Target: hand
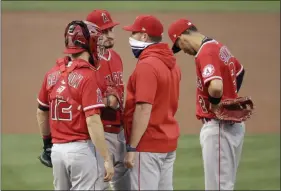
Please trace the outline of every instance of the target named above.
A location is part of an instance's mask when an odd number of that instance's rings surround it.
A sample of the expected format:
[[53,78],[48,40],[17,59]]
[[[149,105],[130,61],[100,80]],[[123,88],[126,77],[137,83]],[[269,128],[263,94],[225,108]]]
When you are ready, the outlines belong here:
[[210,105],[209,110],[214,113],[216,113],[217,109],[218,111],[219,105],[220,104],[215,105],[210,103]]
[[135,153],[137,152],[127,152],[125,157],[124,162],[126,168],[133,168],[133,167],[135,163]]
[[38,158],[43,165],[47,167],[52,168],[51,153],[51,147],[44,149],[40,156]]
[[106,107],[110,107],[116,109],[120,108],[119,107],[119,103],[117,98],[113,95],[109,95],[108,97],[103,98],[103,103],[104,103]]
[[105,172],[104,181],[107,182],[111,180],[114,174],[114,169],[113,164],[111,160],[105,160],[104,163]]

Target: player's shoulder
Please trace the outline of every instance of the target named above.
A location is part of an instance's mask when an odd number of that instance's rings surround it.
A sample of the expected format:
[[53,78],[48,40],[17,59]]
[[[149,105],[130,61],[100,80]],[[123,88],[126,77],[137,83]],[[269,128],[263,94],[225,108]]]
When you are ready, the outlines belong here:
[[208,41],[203,43],[199,49],[196,55],[195,54],[195,58],[198,58],[203,57],[207,55],[211,55],[215,52],[219,51],[219,50],[222,45],[221,43],[214,39],[212,39]]
[[57,64],[53,65],[45,74],[45,78],[47,78],[49,76],[54,74],[55,73],[59,73],[59,68]]
[[78,59],[80,60],[74,60],[69,62],[66,67],[71,67],[72,64],[75,64],[75,68],[73,70],[69,75],[74,76],[72,77],[78,76],[82,79],[86,79],[95,77],[95,72],[96,74],[95,68],[88,62],[84,60]]
[[136,67],[136,70],[143,70],[144,72],[147,71],[152,71],[157,72],[155,71],[159,70],[159,67],[158,67],[160,62],[162,62],[159,58],[153,57],[146,57],[146,58],[139,60]]

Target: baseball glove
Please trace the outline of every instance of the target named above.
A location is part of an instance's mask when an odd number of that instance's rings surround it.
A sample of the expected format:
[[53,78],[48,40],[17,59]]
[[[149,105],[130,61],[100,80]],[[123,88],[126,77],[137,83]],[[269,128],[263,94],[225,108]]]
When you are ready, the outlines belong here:
[[[106,90],[107,91],[105,91],[103,96],[106,98],[109,98],[107,97],[111,95],[112,95],[116,97],[118,101],[118,103],[121,103],[121,101],[118,90],[117,89],[117,88],[110,86],[108,86]],[[119,109],[119,107],[114,107],[109,105],[109,103],[107,103],[108,108],[109,107],[110,107],[115,110]],[[107,102],[110,100],[107,99]]]
[[43,141],[44,144],[43,151],[38,158],[40,161],[44,166],[52,168],[51,153],[52,146],[53,146],[51,137],[47,138],[44,138]]
[[47,167],[52,168],[51,153],[51,148],[46,148],[48,149],[44,149],[40,156],[38,158],[43,165]]
[[[114,87],[108,86],[106,91],[105,91],[103,96],[106,107],[101,109],[101,119],[111,121],[115,121],[117,118],[117,112],[120,108],[120,99],[118,90]],[[116,97],[117,101],[117,103],[116,104],[112,104],[109,96],[113,96]]]
[[222,101],[214,111],[215,114],[218,119],[224,121],[240,122],[245,121],[250,118],[253,113],[254,108],[254,104],[250,97],[239,97],[235,99],[227,99]]

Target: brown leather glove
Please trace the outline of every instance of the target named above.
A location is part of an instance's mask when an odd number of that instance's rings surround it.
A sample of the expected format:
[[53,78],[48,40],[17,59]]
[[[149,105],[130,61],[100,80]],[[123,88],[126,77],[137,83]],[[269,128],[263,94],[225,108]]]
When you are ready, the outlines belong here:
[[229,99],[223,100],[213,112],[214,112],[216,116],[219,120],[236,122],[240,122],[245,121],[250,118],[253,113],[254,108],[254,104],[251,98],[249,97],[239,97],[235,99]]

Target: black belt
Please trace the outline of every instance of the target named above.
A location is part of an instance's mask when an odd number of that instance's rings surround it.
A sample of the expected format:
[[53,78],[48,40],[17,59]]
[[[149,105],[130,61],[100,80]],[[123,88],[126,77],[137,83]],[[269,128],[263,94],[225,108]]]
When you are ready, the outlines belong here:
[[104,131],[110,133],[119,134],[122,130],[122,128],[123,130],[122,125],[104,125]]
[[201,118],[202,123],[204,124],[212,120],[212,118]]

